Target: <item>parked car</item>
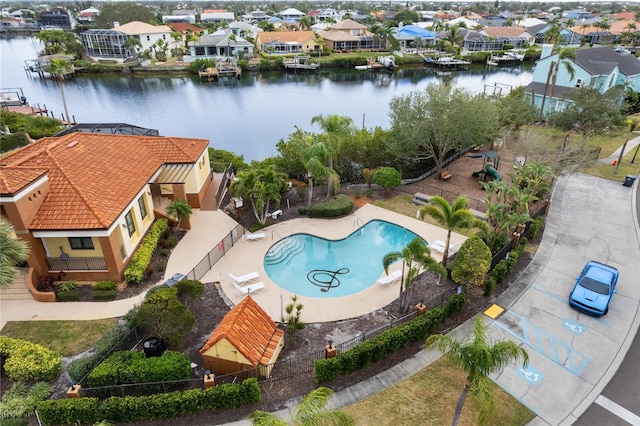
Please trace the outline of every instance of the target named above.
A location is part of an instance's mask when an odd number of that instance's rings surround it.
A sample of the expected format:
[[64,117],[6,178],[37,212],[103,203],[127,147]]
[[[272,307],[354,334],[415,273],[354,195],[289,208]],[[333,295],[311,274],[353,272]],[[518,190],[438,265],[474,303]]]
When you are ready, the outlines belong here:
[[582,312],[597,316],[607,315],[610,301],[614,293],[618,278],[618,269],[595,261],[589,261],[585,266],[577,279],[573,289],[569,297],[569,304],[576,309]]

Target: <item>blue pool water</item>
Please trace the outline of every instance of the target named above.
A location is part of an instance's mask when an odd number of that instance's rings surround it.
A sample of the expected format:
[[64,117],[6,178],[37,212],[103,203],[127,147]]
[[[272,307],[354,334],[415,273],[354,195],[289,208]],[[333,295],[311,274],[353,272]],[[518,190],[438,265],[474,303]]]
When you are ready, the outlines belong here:
[[369,222],[344,239],[338,240],[329,240],[307,234],[294,234],[275,243],[265,254],[264,267],[267,274],[272,281],[281,287],[295,294],[313,297],[332,298],[345,296],[357,293],[375,284],[383,272],[382,259],[388,253],[401,250],[418,235],[406,229],[386,221],[374,220]]

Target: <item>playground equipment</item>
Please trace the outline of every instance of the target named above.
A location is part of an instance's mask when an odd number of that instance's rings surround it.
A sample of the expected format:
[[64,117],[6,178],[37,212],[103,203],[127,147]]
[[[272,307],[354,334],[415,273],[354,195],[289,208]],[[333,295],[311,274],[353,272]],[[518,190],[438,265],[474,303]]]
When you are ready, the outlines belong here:
[[483,167],[481,170],[473,172],[472,175],[474,177],[481,177],[485,181],[490,180],[501,181],[502,177],[498,170],[500,162],[500,156],[494,151],[489,151],[484,154],[480,155],[483,159]]

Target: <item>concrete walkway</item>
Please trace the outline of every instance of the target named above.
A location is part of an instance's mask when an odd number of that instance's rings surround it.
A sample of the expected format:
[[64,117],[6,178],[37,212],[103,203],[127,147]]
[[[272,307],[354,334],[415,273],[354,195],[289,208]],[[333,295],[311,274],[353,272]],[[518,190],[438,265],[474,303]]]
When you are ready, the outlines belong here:
[[[623,146],[621,146],[613,152],[610,156],[598,160],[598,163],[611,164],[619,159]],[[629,153],[633,149],[640,144],[640,136],[629,140],[625,148],[625,155]],[[640,158],[637,159],[640,161]]]

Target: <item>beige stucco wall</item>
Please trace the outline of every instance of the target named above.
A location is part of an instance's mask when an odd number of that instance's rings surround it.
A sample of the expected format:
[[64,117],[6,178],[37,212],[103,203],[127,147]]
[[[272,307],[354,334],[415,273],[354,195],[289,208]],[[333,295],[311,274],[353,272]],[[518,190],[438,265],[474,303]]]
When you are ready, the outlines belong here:
[[86,249],[72,249],[70,245],[68,237],[50,237],[42,239],[49,251],[50,257],[58,257],[62,254],[59,247],[62,247],[64,253],[71,257],[102,257],[103,253],[98,238],[94,237],[86,237],[92,239],[94,250]]

